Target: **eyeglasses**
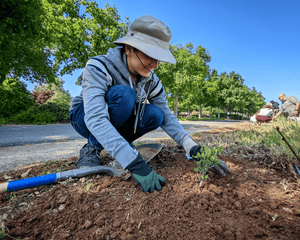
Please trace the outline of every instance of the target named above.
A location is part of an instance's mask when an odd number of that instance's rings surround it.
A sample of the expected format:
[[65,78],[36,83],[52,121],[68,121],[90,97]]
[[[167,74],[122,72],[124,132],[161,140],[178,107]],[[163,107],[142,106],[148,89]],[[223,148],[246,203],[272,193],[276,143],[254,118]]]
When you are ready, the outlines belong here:
[[[155,66],[151,65],[153,64],[157,64],[157,66],[161,63],[160,62],[159,60],[156,60],[148,56],[142,52],[134,48],[133,49],[140,62],[143,66],[145,68],[149,71],[151,71],[146,67],[157,67]],[[149,64],[145,66],[138,55],[136,51],[140,52],[143,56],[143,58],[148,60],[149,61],[151,62]]]

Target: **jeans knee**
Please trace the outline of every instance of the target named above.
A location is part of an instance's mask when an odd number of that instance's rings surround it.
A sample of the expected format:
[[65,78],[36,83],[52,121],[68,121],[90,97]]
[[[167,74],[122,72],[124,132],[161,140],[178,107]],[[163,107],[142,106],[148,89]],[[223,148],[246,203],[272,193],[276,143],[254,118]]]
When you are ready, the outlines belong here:
[[133,109],[135,105],[136,99],[136,94],[134,90],[130,87],[126,85],[116,85],[111,87],[110,87],[106,94],[106,96],[105,98],[108,105],[113,104],[120,104],[121,107],[127,109]]
[[153,106],[152,107],[151,111],[148,111],[148,118],[152,119],[150,121],[153,128],[155,129],[161,126],[164,120],[164,115],[162,110],[156,106],[151,105]]

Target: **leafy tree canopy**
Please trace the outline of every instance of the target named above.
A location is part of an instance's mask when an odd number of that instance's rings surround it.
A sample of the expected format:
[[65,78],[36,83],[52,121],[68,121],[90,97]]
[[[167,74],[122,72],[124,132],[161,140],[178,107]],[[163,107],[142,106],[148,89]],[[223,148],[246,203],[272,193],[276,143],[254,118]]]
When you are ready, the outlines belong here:
[[[106,53],[109,48],[114,46],[113,41],[124,35],[128,27],[128,20],[122,21],[115,6],[111,7],[107,5],[102,9],[98,7],[97,3],[91,0],[2,0],[0,4],[0,81],[1,84],[8,75],[15,77],[22,77],[29,82],[53,83],[58,75],[70,74],[76,69],[84,67],[88,59],[92,56]],[[84,11],[84,15],[79,13]]]

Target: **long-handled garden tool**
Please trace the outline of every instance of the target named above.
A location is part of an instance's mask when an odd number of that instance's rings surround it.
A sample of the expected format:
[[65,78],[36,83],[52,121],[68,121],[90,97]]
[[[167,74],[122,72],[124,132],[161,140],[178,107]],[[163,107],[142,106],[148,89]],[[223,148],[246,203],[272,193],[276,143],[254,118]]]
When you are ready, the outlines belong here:
[[[279,126],[276,126],[276,129],[282,137],[282,140],[286,142],[286,143],[291,150],[292,152],[295,156],[299,163],[300,163],[300,159],[295,152],[291,146],[285,138],[279,129]],[[299,176],[300,176],[300,171],[297,165],[295,164],[293,164],[293,165]]]
[[[78,169],[61,172],[35,177],[19,180],[2,183],[0,185],[0,192],[7,191],[16,191],[29,188],[37,187],[43,185],[51,184],[71,178],[77,178],[85,176],[92,174],[103,172],[107,173],[112,176],[117,175],[115,176],[121,177],[126,180],[130,177],[130,173],[126,170],[122,168],[121,164],[115,160],[110,163],[108,167],[106,166],[99,166],[95,167]],[[136,147],[137,151],[138,150],[145,161],[148,162],[154,158],[162,149],[162,144],[144,144]]]

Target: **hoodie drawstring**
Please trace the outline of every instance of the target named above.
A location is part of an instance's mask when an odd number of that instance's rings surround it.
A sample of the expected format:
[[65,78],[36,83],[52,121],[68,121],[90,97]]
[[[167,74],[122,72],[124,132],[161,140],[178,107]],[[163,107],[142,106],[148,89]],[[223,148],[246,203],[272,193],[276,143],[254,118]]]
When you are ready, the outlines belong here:
[[[142,119],[144,114],[145,104],[146,104],[145,102],[148,97],[149,96],[152,83],[152,82],[150,79],[151,82],[148,89],[144,103],[142,103],[142,97],[137,95],[138,101],[138,107],[136,111],[136,103],[135,106],[134,113],[136,116],[134,126],[134,135],[136,132],[138,121],[139,119],[140,121],[139,127],[140,126],[141,128],[142,124]],[[130,81],[130,86],[133,90],[132,80],[131,76],[129,76]],[[147,82],[146,82],[139,88],[144,89]],[[140,90],[140,95],[141,95],[141,91]],[[138,89],[136,92],[138,93]],[[142,107],[141,105],[142,104]]]

